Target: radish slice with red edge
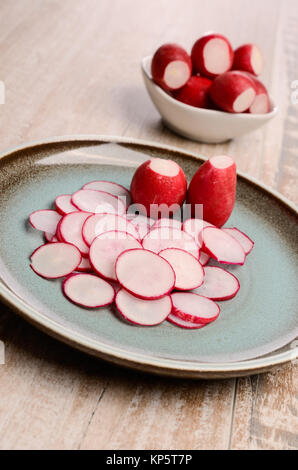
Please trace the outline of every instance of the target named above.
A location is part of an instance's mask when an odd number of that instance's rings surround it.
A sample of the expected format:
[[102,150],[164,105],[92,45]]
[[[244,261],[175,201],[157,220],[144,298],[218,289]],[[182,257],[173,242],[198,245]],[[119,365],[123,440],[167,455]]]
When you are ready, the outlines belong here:
[[245,253],[242,247],[238,241],[224,231],[220,229],[213,227],[207,227],[203,229],[203,250],[213,258],[221,263],[232,264],[236,264],[243,265],[245,260]]
[[61,237],[64,242],[71,243],[77,247],[80,251],[83,256],[87,257],[89,252],[89,248],[84,241],[82,237],[82,229],[83,225],[86,220],[90,215],[88,212],[77,211],[64,216],[59,226],[58,233],[57,231],[58,238]]
[[125,232],[113,231],[109,231],[100,235],[92,242],[89,253],[89,258],[92,268],[101,276],[107,279],[117,281],[115,270],[115,264],[118,256],[123,252],[129,249],[136,248],[142,248],[140,243],[131,235]]
[[83,189],[78,191],[73,194],[71,200],[72,204],[76,206],[79,210],[91,213],[115,213],[124,214],[126,211],[126,207],[123,201],[117,197],[113,195],[106,192],[94,190]]
[[139,233],[134,225],[125,218],[116,214],[96,214],[90,216],[85,222],[82,231],[83,238],[86,244],[90,246],[95,238],[102,233],[109,231],[120,231],[128,233],[132,235],[135,239],[140,239]]
[[191,218],[189,218],[183,222],[182,229],[183,230],[194,238],[198,245],[201,247],[202,243],[202,229],[208,226],[214,226],[214,225],[201,219]]
[[199,261],[203,267],[208,263],[210,259],[210,255],[207,254],[202,251],[200,251]]
[[45,232],[44,235],[46,241],[48,242],[52,242],[52,241],[55,236],[56,239],[55,234],[56,233],[53,233]]
[[132,295],[124,289],[118,291],[115,301],[116,306],[120,314],[128,321],[135,324],[145,326],[153,326],[162,323],[167,318],[171,311],[172,307],[171,299],[168,295],[156,300],[143,300]]
[[179,292],[177,293],[173,293],[171,296],[173,304],[173,313],[177,316],[184,320],[196,323],[203,323],[205,324],[215,320],[219,316],[220,310],[219,306],[213,301],[207,298],[191,292]]
[[201,295],[213,300],[228,300],[234,297],[237,293],[240,287],[238,279],[232,274],[220,267],[209,266],[204,269],[205,273],[204,282],[199,288],[194,289],[194,293]]
[[156,221],[152,227],[152,228],[165,227],[170,227],[175,228],[179,230],[181,230],[182,225],[180,221],[176,219],[162,218],[160,218],[160,219]]
[[244,233],[238,229],[234,227],[235,228],[223,228],[222,230],[239,242],[243,249],[246,255],[248,255],[252,250],[254,246],[254,242]]
[[76,271],[83,272],[91,272],[92,270],[92,268],[90,262],[88,258],[82,258],[81,262],[77,268],[76,267]]
[[175,284],[175,274],[173,269],[169,263],[164,259],[156,254],[150,251],[142,249],[131,249],[120,254],[116,262],[116,274],[119,284],[133,295],[148,300],[160,298],[171,292]]
[[143,247],[148,250],[158,253],[164,249],[169,248],[179,248],[189,252],[198,259],[199,255],[199,247],[192,236],[185,232],[184,231],[169,227],[161,227],[157,228],[153,228],[144,238],[142,242]]
[[112,286],[104,280],[92,274],[82,274],[74,274],[65,279],[63,283],[63,293],[69,300],[76,304],[89,308],[99,308],[111,304],[114,300],[115,296],[115,292]]
[[117,183],[112,182],[108,181],[100,180],[98,181],[94,181],[86,183],[82,188],[83,189],[88,189],[102,191],[106,192],[118,197],[126,203],[124,204],[128,207],[131,203],[131,198],[130,191],[123,186]]
[[55,234],[57,226],[61,218],[60,214],[53,210],[38,210],[34,212],[29,216],[29,221],[32,227],[38,230],[46,232]]
[[175,273],[175,283],[174,288],[178,290],[190,290],[200,286],[203,282],[204,278],[204,271],[200,263],[197,258],[192,255],[184,250],[179,249],[175,248],[169,248],[161,251],[158,256],[160,256],[168,261],[172,267]]
[[79,250],[75,246],[70,244],[56,242],[58,243],[48,243],[37,248],[31,255],[31,268],[39,275],[45,278],[54,279],[66,276],[73,272],[79,265],[81,261],[81,255]]
[[207,325],[203,323],[196,323],[189,321],[184,320],[179,317],[177,317],[174,313],[170,313],[170,314],[167,318],[168,321],[176,326],[178,326],[185,329],[199,329],[205,326]]
[[55,200],[55,206],[58,213],[62,215],[66,215],[67,214],[79,210],[72,204],[71,199],[72,195],[62,194],[64,195],[59,195]]

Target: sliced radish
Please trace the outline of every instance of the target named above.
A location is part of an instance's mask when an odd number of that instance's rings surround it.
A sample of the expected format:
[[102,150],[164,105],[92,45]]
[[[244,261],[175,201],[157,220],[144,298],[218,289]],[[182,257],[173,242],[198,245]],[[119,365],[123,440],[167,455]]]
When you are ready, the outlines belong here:
[[102,191],[109,193],[122,199],[127,207],[131,204],[131,198],[130,191],[123,186],[117,183],[101,180],[103,181],[93,181],[85,184],[82,188],[82,189],[86,189]]
[[214,302],[207,298],[191,292],[186,293],[182,292],[177,293],[173,293],[171,296],[173,304],[173,313],[184,320],[189,321],[196,323],[208,323],[215,320],[219,316],[220,310],[219,306]]
[[38,230],[46,232],[55,234],[57,226],[61,218],[60,214],[53,210],[38,210],[34,212],[29,216],[29,221],[32,227]]
[[157,220],[152,227],[152,228],[165,227],[170,227],[175,228],[181,230],[181,227],[182,225],[180,221],[175,219],[165,218],[161,218]]
[[207,254],[202,251],[200,251],[199,261],[203,267],[207,264],[210,259],[210,255]]
[[201,75],[213,78],[231,69],[233,62],[234,54],[230,43],[226,37],[222,35],[214,33],[208,33],[197,40],[193,46],[191,53],[191,56],[195,72],[200,73]]
[[197,258],[196,258],[188,252],[180,249],[174,248],[169,248],[161,251],[159,255],[168,261],[172,267],[175,273],[175,284],[174,288],[180,290],[190,290],[200,286],[203,282],[204,278],[204,271],[200,263]]
[[72,195],[71,201],[79,210],[92,213],[113,213],[124,214],[126,211],[126,207],[123,201],[122,201],[117,197],[113,195],[106,192],[94,190],[83,189],[78,191]]
[[92,268],[90,262],[88,258],[82,258],[80,265],[76,268],[77,271],[82,272],[88,272],[92,271]]
[[142,242],[143,247],[148,250],[158,253],[163,250],[167,248],[179,248],[189,252],[198,259],[199,255],[199,247],[192,236],[185,232],[184,231],[169,227],[162,227],[158,228],[153,228],[144,238]]
[[207,325],[205,324],[207,323],[196,323],[189,321],[184,320],[177,316],[173,313],[170,313],[170,315],[168,315],[167,320],[171,323],[182,328],[187,329],[199,329]]
[[67,214],[79,210],[72,204],[71,199],[71,195],[64,194],[59,196],[55,199],[55,206],[58,213],[62,215],[66,215]]
[[245,253],[240,243],[231,236],[224,231],[220,229],[213,227],[207,227],[203,229],[203,250],[213,258],[221,263],[234,264],[244,264],[245,258]]
[[195,293],[206,297],[213,300],[227,300],[233,298],[237,293],[240,287],[239,281],[234,275],[223,269],[219,267],[207,266],[204,270],[205,272],[204,283],[199,287],[194,290]]
[[221,109],[228,112],[239,113],[246,111],[252,104],[256,96],[256,87],[254,82],[248,75],[243,72],[237,71],[230,71],[218,76],[214,81],[210,89],[210,96],[214,103]]
[[125,218],[116,214],[96,214],[90,216],[85,222],[82,231],[83,238],[86,243],[90,246],[95,238],[99,235],[108,231],[120,231],[128,233],[132,235],[135,239],[140,239],[140,237],[136,227]]
[[190,57],[183,48],[176,44],[164,44],[156,51],[152,59],[151,71],[153,80],[161,87],[167,90],[175,90],[181,88],[187,82],[191,75],[192,69],[192,65]]
[[73,274],[63,281],[63,292],[68,299],[77,304],[89,308],[96,308],[105,306],[111,304],[114,300],[115,296],[115,292],[112,286],[108,282],[92,274]]
[[141,239],[142,240],[149,231],[150,231],[151,227],[155,222],[156,221],[140,214],[138,215],[128,213],[127,212],[126,217],[136,228],[138,232],[140,240]]
[[151,300],[144,300],[136,297],[127,292],[124,288],[118,291],[115,301],[117,309],[125,319],[135,324],[146,326],[153,326],[162,323],[167,318],[170,313],[172,308],[172,304],[170,296],[165,296],[159,299]]
[[63,277],[68,275],[74,271],[77,268],[81,261],[81,255],[79,250],[73,245],[65,243],[48,243],[41,246],[35,250],[31,256],[31,268],[39,275],[46,278],[53,279]]
[[188,218],[190,219],[185,220],[182,226],[182,229],[187,233],[193,237],[199,246],[203,245],[202,244],[202,229],[208,226],[212,226],[214,225],[201,219],[192,218]]
[[86,220],[90,215],[88,212],[77,211],[64,216],[59,226],[58,233],[57,231],[58,238],[61,237],[64,242],[71,243],[77,247],[80,251],[83,256],[88,256],[89,248],[84,241],[82,235],[82,229],[83,225]]
[[156,299],[162,297],[167,294],[173,289],[175,282],[175,274],[172,267],[167,261],[156,254],[150,251],[142,249],[132,249],[122,253],[118,258],[116,264],[116,273],[119,283],[128,291],[132,294],[143,299]]
[[239,70],[248,72],[256,76],[262,73],[263,67],[263,57],[260,50],[256,45],[252,44],[246,44],[241,46],[234,51],[234,55],[233,68],[235,70]]
[[48,242],[52,242],[52,241],[55,236],[56,239],[55,234],[56,233],[52,234],[54,233],[45,232],[44,235],[46,241]]
[[247,256],[252,250],[254,246],[254,242],[244,233],[235,227],[231,228],[223,228],[222,230],[239,242]]
[[115,264],[118,256],[126,250],[136,248],[142,248],[141,244],[131,235],[125,232],[113,231],[109,231],[98,236],[91,245],[89,255],[90,262],[94,270],[101,276],[107,279],[116,281],[117,279],[115,271]]

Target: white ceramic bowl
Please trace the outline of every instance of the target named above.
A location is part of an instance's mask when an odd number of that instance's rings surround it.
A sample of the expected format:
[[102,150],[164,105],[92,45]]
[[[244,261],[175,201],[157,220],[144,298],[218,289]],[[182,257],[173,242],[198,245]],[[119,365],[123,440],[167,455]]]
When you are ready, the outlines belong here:
[[213,110],[198,108],[187,105],[176,100],[153,82],[151,74],[151,64],[152,56],[148,56],[142,59],[142,72],[145,84],[152,101],[159,112],[166,126],[175,132],[189,139],[209,143],[220,143],[247,133],[253,131],[266,123],[276,115],[278,110],[271,98],[271,111],[266,114],[250,114],[246,113],[236,114]]

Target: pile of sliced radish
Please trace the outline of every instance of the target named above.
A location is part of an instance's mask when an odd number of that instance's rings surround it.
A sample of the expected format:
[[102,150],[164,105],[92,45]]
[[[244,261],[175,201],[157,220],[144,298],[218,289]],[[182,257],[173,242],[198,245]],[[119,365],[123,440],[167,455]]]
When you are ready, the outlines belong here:
[[240,286],[236,277],[221,267],[206,266],[210,258],[226,264],[243,264],[255,244],[248,236],[236,228],[219,228],[206,221],[192,218],[182,222],[172,218],[165,217],[155,220],[130,212],[131,194],[125,187],[109,181],[92,181],[74,193],[58,195],[54,202],[55,209],[36,210],[28,217],[32,227],[43,232],[45,243],[36,249],[31,256],[31,267],[35,273],[44,278],[51,279],[63,278],[62,290],[66,298],[76,305],[87,308],[100,308],[114,303],[122,318],[133,324],[145,326],[157,325],[167,320],[174,325],[187,329],[200,329],[216,320],[221,310],[214,301],[230,299],[236,295]]

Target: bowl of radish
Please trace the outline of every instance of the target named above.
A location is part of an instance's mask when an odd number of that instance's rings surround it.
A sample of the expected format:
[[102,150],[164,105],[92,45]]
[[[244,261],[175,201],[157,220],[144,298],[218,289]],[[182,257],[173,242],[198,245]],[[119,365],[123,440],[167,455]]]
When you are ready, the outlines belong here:
[[257,77],[263,70],[263,59],[259,48],[252,44],[245,44],[234,51],[228,39],[220,34],[208,33],[195,42],[190,55],[183,48],[176,44],[165,44],[158,49],[153,56],[144,57],[141,63],[142,74],[146,88],[151,99],[161,116],[166,126],[175,132],[189,139],[209,143],[219,143],[245,134],[255,130],[269,121],[277,114],[277,108],[263,83]]

